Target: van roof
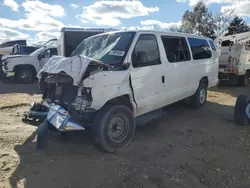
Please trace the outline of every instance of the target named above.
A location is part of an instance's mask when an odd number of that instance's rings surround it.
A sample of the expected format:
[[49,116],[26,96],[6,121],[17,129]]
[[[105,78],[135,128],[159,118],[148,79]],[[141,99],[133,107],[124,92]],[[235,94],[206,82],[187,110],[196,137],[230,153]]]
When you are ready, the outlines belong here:
[[[180,36],[189,37],[193,37],[203,39],[212,40],[212,39],[207,37],[195,35],[196,34],[191,34],[176,32],[163,31],[147,30],[120,30],[118,31],[111,31],[110,33],[128,32],[144,33],[148,33],[146,32],[152,33],[156,33],[162,35]],[[102,35],[101,33],[100,35]]]
[[75,31],[79,31],[94,32],[104,32],[117,31],[114,29],[110,28],[106,29],[108,28],[71,28],[63,27],[61,30],[61,32]]

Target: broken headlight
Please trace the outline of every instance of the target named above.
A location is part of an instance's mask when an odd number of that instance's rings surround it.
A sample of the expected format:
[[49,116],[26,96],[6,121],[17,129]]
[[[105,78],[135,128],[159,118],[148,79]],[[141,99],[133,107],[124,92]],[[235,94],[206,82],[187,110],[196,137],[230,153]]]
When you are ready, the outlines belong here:
[[81,92],[81,95],[76,97],[74,100],[75,101],[71,104],[74,109],[78,111],[83,111],[88,107],[90,107],[92,102],[91,89],[89,88],[83,88]]

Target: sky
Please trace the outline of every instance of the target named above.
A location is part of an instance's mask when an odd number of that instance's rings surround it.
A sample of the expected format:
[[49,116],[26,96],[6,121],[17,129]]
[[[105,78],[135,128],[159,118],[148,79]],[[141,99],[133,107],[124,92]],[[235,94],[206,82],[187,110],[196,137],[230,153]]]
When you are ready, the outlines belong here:
[[[157,29],[166,30],[172,27],[176,27],[180,26],[182,16],[186,10],[192,10],[192,7],[201,0],[39,0],[0,0],[0,43],[4,41],[20,39],[27,39],[29,43],[35,43],[41,41],[45,41],[52,38],[60,36],[60,31],[62,27],[91,27],[100,28],[131,29]],[[204,0],[205,3],[211,12],[222,12],[228,9],[234,9],[235,14],[243,17],[248,24],[250,23],[250,0]]]

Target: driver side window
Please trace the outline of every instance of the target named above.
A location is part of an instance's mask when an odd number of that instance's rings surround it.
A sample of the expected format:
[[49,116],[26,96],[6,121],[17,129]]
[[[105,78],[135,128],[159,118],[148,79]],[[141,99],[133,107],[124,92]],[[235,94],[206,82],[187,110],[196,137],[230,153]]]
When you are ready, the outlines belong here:
[[141,67],[155,65],[161,64],[160,57],[157,40],[155,35],[151,34],[143,34],[139,36],[137,43],[132,54],[132,63],[133,67]]

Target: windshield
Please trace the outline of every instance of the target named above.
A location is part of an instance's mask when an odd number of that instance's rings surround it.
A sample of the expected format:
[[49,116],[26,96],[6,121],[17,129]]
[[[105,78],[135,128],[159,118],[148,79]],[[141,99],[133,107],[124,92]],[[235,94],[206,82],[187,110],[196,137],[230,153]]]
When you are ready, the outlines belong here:
[[84,40],[83,40],[71,55],[71,57],[77,55],[83,55],[101,61],[101,62],[106,64],[113,65],[122,64],[123,61],[126,55],[135,34],[135,32],[121,32],[117,33],[111,33],[91,37]]
[[47,45],[51,46],[55,46],[57,41],[57,39],[55,38],[47,41],[41,41],[37,42],[34,46],[46,46],[44,45],[49,46]]

